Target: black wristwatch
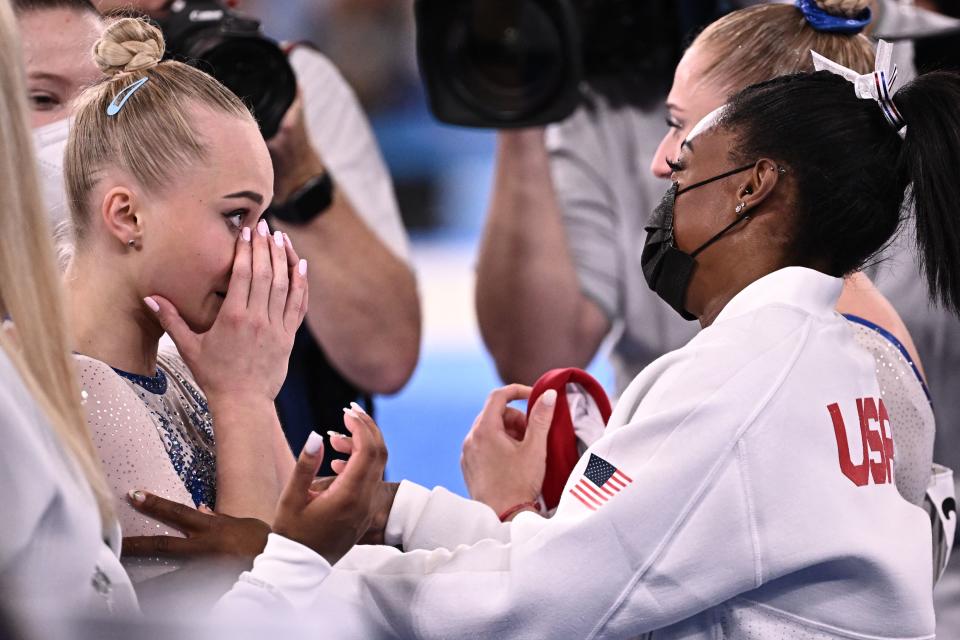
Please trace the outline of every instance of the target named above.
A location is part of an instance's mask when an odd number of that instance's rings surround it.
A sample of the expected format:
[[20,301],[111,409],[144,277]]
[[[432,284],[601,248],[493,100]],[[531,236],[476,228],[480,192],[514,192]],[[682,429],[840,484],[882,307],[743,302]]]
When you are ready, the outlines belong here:
[[283,203],[272,203],[267,213],[280,220],[292,224],[299,225],[306,224],[329,209],[333,201],[334,183],[329,171],[325,171],[311,178],[299,188]]

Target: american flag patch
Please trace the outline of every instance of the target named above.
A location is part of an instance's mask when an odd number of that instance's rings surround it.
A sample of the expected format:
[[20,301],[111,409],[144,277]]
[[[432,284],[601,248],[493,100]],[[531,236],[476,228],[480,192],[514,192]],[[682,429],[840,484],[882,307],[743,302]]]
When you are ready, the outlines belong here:
[[570,489],[570,493],[588,508],[594,511],[612,498],[625,487],[632,482],[632,479],[607,461],[592,453],[583,475],[574,487]]

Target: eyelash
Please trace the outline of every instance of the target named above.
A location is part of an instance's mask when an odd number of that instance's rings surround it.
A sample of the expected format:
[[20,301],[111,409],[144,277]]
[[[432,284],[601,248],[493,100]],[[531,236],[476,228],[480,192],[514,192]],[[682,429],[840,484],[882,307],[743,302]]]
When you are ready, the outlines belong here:
[[[248,214],[249,210],[247,209],[239,209],[223,214],[223,218],[227,219],[228,223],[238,229],[242,226],[242,221],[244,217]],[[232,219],[239,216],[240,220],[235,224],[233,223]]]
[[676,129],[682,129],[683,125],[679,122],[669,117],[666,119],[666,123],[669,128]]
[[50,110],[60,107],[60,101],[55,97],[51,95],[39,93],[33,93],[29,95],[29,101],[35,110],[42,111]]

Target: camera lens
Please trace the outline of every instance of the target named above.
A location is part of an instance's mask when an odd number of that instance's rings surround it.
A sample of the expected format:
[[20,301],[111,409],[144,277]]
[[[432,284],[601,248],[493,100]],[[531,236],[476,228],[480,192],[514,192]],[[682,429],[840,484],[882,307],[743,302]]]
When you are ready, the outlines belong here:
[[451,20],[444,45],[447,77],[453,80],[452,88],[461,100],[477,111],[495,120],[510,120],[523,117],[538,110],[555,98],[563,85],[566,60],[559,27],[554,17],[537,2],[475,0],[460,4],[460,14]]
[[296,80],[283,53],[270,42],[255,38],[234,38],[219,40],[204,52],[203,60],[210,68],[211,73],[249,106],[257,119],[264,137],[268,140],[277,132],[281,119],[296,96]]

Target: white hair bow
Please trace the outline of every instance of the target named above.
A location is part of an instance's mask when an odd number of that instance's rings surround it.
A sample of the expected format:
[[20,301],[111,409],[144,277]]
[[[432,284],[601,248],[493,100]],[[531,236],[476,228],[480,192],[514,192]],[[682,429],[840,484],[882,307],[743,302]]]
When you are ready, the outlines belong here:
[[862,75],[831,60],[811,50],[815,70],[819,71],[826,70],[841,76],[853,83],[857,97],[863,99],[871,99],[877,102],[887,120],[900,136],[904,137],[906,124],[892,98],[897,75],[897,66],[892,61],[893,44],[880,39],[876,50],[875,69],[872,73]]

